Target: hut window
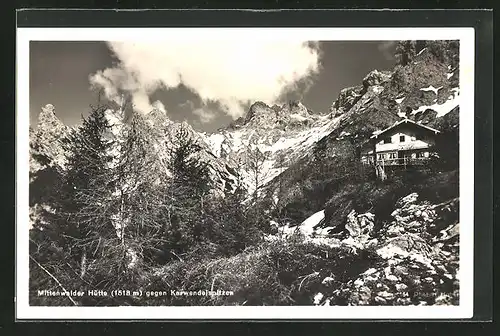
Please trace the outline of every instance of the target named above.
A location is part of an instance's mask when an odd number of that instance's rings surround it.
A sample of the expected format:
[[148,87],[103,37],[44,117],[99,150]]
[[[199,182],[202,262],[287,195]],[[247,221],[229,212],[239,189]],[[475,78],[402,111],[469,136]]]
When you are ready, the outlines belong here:
[[399,137],[400,142],[405,142],[405,135],[400,135],[400,139]]
[[385,144],[392,143],[392,138],[388,136],[389,137],[385,137],[383,141],[384,143]]

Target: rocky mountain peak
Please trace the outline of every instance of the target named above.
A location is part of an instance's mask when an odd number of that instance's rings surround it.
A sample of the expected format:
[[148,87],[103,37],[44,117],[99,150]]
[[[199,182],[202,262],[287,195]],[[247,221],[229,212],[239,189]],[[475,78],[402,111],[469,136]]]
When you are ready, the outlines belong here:
[[46,104],[45,106],[41,108],[42,112],[55,114],[55,107],[51,104]]
[[282,106],[282,112],[289,112],[286,114],[292,114],[299,115],[305,117],[309,117],[311,112],[301,101],[297,100],[292,100]]
[[291,100],[281,105],[274,104],[272,107],[260,101],[258,101],[251,105],[245,117],[240,118],[231,124],[230,128],[238,128],[244,126],[260,129],[272,129],[277,128],[302,126],[306,124],[310,124],[315,118],[311,111],[299,100]]
[[343,114],[355,105],[355,104],[361,97],[364,93],[364,86],[353,86],[355,87],[350,87],[342,89],[339,94],[336,100],[332,104],[329,110],[333,117],[336,117]]
[[267,116],[265,115],[273,114],[274,110],[269,107],[268,105],[261,101],[257,101],[250,106],[249,110],[246,115],[244,120],[245,124],[246,124],[253,120],[265,118]]
[[[64,150],[60,141],[69,133],[70,128],[64,124],[57,116],[55,112],[55,108],[53,104],[48,104],[41,108],[36,129],[30,132],[30,150],[35,154],[43,156],[47,158],[51,165],[63,166],[65,161],[63,156]],[[39,165],[30,163],[30,171],[32,172],[44,168]]]
[[55,108],[52,104],[48,104],[42,107],[38,117],[38,121],[34,135],[39,138],[43,138],[45,142],[49,143],[64,135],[68,128],[63,123],[57,116],[55,112]]
[[39,113],[38,120],[37,129],[44,131],[59,131],[65,127],[61,120],[57,116],[55,112],[55,108],[52,104],[48,104],[41,108],[41,112]]
[[345,116],[346,120],[352,115],[364,115],[358,119],[359,128],[350,121],[343,124],[350,125],[350,134],[372,122],[373,127],[379,128],[393,121],[391,115],[407,117],[417,122],[421,122],[436,127],[440,121],[440,117],[445,115],[456,107],[459,102],[458,73],[458,45],[453,41],[427,41],[423,43],[412,41],[404,41],[399,44],[397,54],[397,64],[392,71],[385,71],[373,70],[367,74],[359,85],[341,90],[337,98],[330,107],[331,117]]
[[374,70],[370,72],[369,72],[364,78],[362,82],[364,88],[368,88],[368,87],[376,85],[380,85],[390,80],[391,78],[391,73],[387,71],[382,71]]
[[152,126],[159,127],[165,127],[171,124],[172,122],[168,117],[165,111],[157,108],[156,108],[151,111],[151,112],[147,114],[147,119],[151,122]]

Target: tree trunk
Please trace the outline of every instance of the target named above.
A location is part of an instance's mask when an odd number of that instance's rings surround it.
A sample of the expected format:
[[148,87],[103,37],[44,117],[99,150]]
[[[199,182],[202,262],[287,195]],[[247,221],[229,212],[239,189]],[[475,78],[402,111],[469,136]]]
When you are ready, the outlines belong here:
[[84,247],[81,259],[81,266],[80,277],[83,278],[86,272],[86,266],[87,256],[86,247]]
[[383,167],[381,165],[377,164],[376,165],[377,177],[381,180],[383,181],[386,180],[387,176],[385,172]]

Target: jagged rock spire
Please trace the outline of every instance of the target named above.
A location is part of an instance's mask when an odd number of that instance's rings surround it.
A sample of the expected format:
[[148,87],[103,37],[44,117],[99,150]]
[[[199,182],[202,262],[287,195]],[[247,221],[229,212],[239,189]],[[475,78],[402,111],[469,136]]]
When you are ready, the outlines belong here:
[[55,107],[51,104],[48,104],[41,108],[41,111],[38,117],[38,123],[37,128],[40,129],[46,130],[54,128],[58,128],[59,126],[63,126],[63,124],[56,115],[55,111]]
[[[56,115],[54,105],[48,104],[41,108],[41,112],[38,116],[38,121],[36,129],[31,132],[30,137],[31,148],[38,154],[46,156],[52,163],[63,167],[65,160],[64,155],[64,149],[62,148],[61,139],[67,135],[69,129]],[[30,164],[30,171],[35,171],[42,168],[35,162],[31,159]]]
[[[39,135],[44,134],[51,138],[58,137],[66,130],[66,126],[62,122],[56,115],[55,108],[52,104],[48,104],[41,108],[41,111],[38,117],[38,121],[36,133]],[[55,139],[46,139],[50,141]]]

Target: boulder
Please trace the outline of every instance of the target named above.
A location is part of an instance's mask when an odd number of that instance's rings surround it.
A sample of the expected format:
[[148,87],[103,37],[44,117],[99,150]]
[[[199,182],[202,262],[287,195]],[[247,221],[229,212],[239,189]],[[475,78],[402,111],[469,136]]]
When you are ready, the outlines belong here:
[[331,301],[335,301],[339,297],[344,298],[349,305],[409,305],[413,304],[438,305],[457,305],[459,296],[458,285],[458,268],[453,265],[444,265],[445,261],[437,259],[432,261],[396,255],[384,264],[380,264],[365,271],[358,275],[356,279],[348,282],[332,293]]
[[402,208],[411,204],[415,204],[419,197],[417,193],[412,193],[408,195],[399,199],[396,203],[396,207]]
[[426,241],[418,235],[410,233],[405,233],[403,235],[389,239],[377,250],[377,254],[383,258],[388,259],[394,257],[395,255],[399,255],[404,257],[412,255],[420,255],[425,258],[429,258],[432,252],[432,249]]
[[418,197],[418,193],[413,193],[404,197],[397,201],[396,206],[397,207],[390,215],[395,219],[385,227],[385,231],[388,237],[393,237],[401,235],[403,233],[413,233],[422,236],[428,236],[427,231],[432,224],[436,219],[437,215],[433,205],[425,201],[417,203]]
[[361,287],[355,291],[353,291],[349,298],[348,303],[351,305],[369,305],[371,301],[372,293],[371,289],[367,286],[363,286]]
[[370,213],[366,213],[357,215],[355,210],[353,210],[348,214],[347,219],[346,228],[352,238],[361,241],[367,241],[372,233],[374,228],[374,215]]

